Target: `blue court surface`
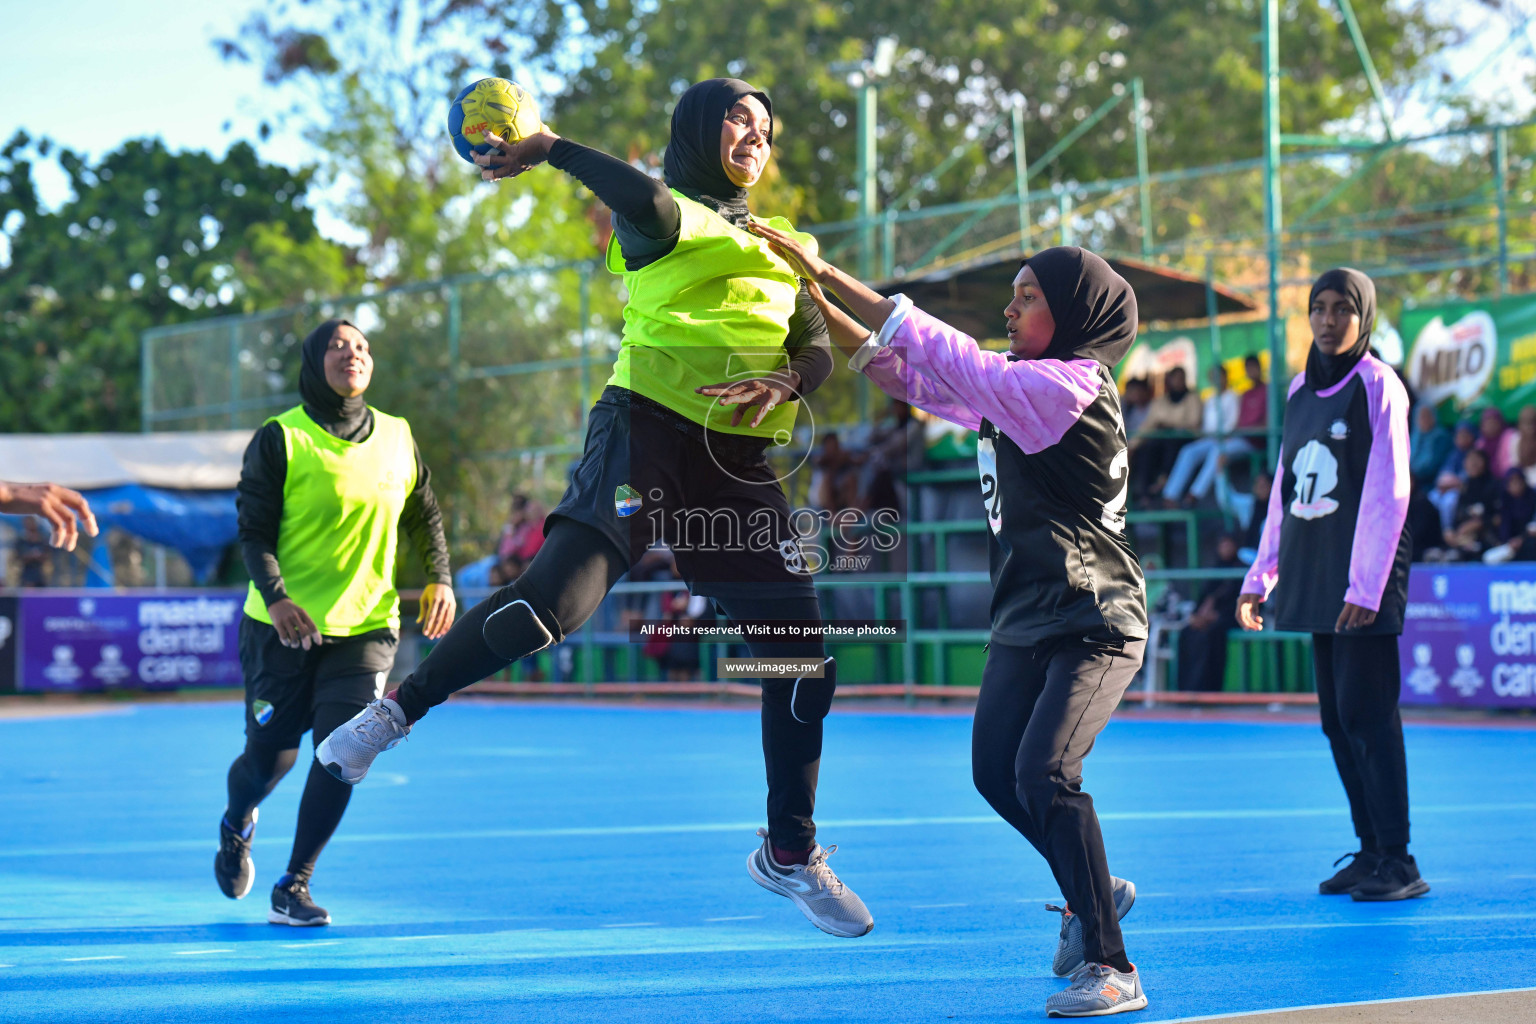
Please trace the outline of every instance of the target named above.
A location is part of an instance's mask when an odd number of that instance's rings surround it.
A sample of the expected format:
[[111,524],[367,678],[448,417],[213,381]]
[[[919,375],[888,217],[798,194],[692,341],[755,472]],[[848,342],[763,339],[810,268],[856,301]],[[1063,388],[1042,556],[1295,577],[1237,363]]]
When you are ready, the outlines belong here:
[[[1042,860],[986,807],[969,784],[969,716],[837,709],[828,723],[818,811],[823,842],[840,845],[831,863],[871,906],[876,930],[856,941],[821,935],[785,900],[758,889],[745,872],[765,794],[757,717],[752,709],[454,703],[437,710],[359,786],[341,831],[321,859],[313,890],[337,923],[308,931],[265,924],[268,888],[285,867],[303,770],[296,770],[264,805],[255,848],[258,886],[240,903],[221,897],[211,872],[227,765],[240,748],[241,706],[233,703],[115,707],[80,716],[0,721],[0,1021],[175,1021],[986,1021],[1042,1019],[1059,917],[1041,906],[1058,898]],[[1341,790],[1315,723],[1119,717],[1086,763],[1115,871],[1136,881],[1141,895],[1124,928],[1152,1004],[1126,1021],[1529,986],[1536,945],[1536,729],[1427,724],[1408,726],[1416,853],[1433,893],[1405,904],[1359,904],[1315,894],[1334,857],[1354,847]]]

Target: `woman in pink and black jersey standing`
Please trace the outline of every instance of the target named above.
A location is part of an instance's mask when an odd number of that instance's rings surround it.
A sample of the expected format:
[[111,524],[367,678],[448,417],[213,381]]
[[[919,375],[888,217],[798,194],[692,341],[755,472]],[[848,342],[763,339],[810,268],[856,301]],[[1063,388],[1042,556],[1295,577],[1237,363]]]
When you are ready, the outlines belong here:
[[1324,895],[1348,894],[1361,901],[1401,900],[1429,891],[1410,853],[1406,758],[1398,702],[1401,683],[1398,640],[1403,628],[1411,545],[1406,523],[1411,483],[1407,393],[1395,372],[1369,349],[1375,314],[1375,288],[1369,276],[1347,267],[1324,272],[1311,287],[1308,318],[1314,336],[1305,371],[1291,382],[1285,412],[1281,455],[1257,556],[1245,580],[1236,615],[1245,630],[1263,626],[1256,608],[1272,594],[1278,628],[1311,633],[1321,719],[1347,796],[1360,848],[1347,865],[1319,886]]

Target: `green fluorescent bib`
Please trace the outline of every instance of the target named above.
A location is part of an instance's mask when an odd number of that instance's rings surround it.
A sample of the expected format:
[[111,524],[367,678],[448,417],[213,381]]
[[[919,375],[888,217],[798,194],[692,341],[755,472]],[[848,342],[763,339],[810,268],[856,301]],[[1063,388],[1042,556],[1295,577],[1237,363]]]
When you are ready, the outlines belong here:
[[[394,585],[399,519],[407,497],[417,484],[412,435],[407,421],[373,410],[374,429],[361,444],[341,440],[324,431],[299,406],[274,418],[283,430],[287,459],[277,557],[289,598],[312,617],[323,636],[351,636],[382,628],[399,626],[399,599]],[[254,583],[250,588],[244,610],[250,617],[269,624],[272,620]]]
[[[784,346],[799,284],[795,272],[758,237],[735,227],[707,207],[672,190],[681,212],[680,238],[674,252],[637,271],[626,271],[616,238],[609,241],[607,269],[622,274],[629,296],[625,309],[622,346],[609,383],[641,394],[713,430],[767,437],[792,430],[798,404],[790,401],[772,411],[757,428],[729,426],[734,407],[720,406],[717,399],[694,393],[696,387],[750,377],[787,366]],[[792,233],[815,253],[815,237],[795,231],[785,218],[771,218],[764,223]]]

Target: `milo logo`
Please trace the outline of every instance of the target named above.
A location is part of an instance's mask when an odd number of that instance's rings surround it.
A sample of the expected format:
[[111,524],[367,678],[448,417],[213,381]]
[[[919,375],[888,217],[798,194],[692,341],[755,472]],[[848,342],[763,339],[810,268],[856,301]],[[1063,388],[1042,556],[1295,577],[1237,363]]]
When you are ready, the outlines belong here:
[[1486,312],[1475,309],[1448,327],[1439,316],[1427,323],[1418,334],[1408,368],[1408,379],[1423,399],[1434,405],[1451,398],[1461,407],[1469,406],[1481,395],[1491,379],[1497,356],[1497,332],[1493,318]]

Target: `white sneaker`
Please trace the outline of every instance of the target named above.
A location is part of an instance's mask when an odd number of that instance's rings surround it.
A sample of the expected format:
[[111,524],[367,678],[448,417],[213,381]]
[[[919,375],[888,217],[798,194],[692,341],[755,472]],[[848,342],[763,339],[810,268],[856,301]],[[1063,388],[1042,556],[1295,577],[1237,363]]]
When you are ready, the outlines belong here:
[[1047,1017],[1081,1017],[1106,1015],[1142,1009],[1149,1003],[1142,989],[1139,973],[1134,967],[1130,973],[1123,973],[1106,964],[1086,964],[1073,974],[1069,987],[1046,999]]
[[[1057,977],[1069,977],[1084,965],[1084,946],[1081,920],[1067,907],[1048,904],[1045,909],[1060,913],[1062,917],[1059,939],[1052,966],[1053,972]],[[1133,883],[1127,880],[1111,876],[1112,888],[1118,919],[1123,919],[1130,910],[1136,899],[1136,889]]]
[[316,748],[315,757],[330,775],[353,786],[364,778],[378,754],[399,744],[411,730],[403,711],[396,702],[387,697],[370,703],[350,720],[337,728]]
[[806,865],[781,865],[773,858],[767,830],[760,828],[756,834],[764,839],[762,845],[749,856],[747,863],[749,874],[763,888],[791,899],[809,921],[826,933],[841,937],[860,937],[873,929],[873,918],[860,898],[839,879],[826,863],[827,858],[837,850],[836,845],[825,849],[818,845],[811,850],[809,861]]

